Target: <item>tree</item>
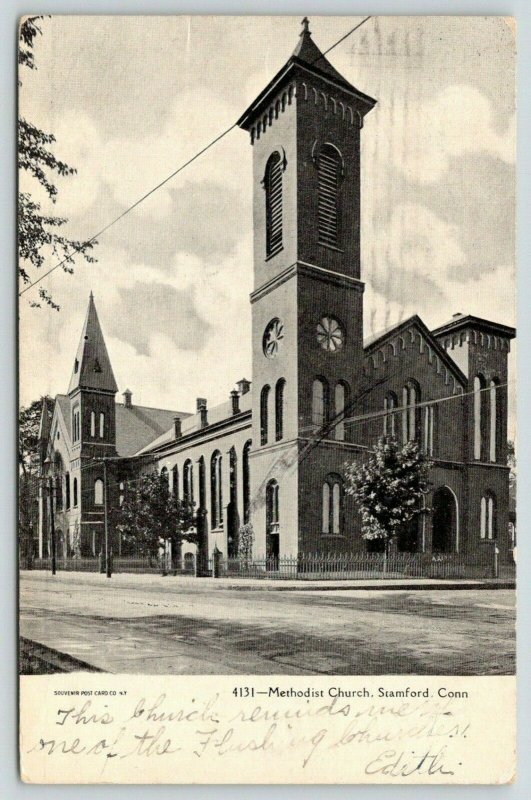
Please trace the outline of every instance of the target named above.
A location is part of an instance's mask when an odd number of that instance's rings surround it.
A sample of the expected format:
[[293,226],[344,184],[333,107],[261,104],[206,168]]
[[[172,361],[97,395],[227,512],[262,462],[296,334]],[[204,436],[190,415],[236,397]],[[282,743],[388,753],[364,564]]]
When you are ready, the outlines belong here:
[[253,555],[254,535],[253,523],[249,522],[241,526],[239,530],[238,543],[238,557],[242,563],[244,565],[248,567],[251,564]]
[[179,500],[174,493],[170,491],[167,475],[154,472],[146,475],[126,486],[124,501],[117,515],[117,530],[124,538],[125,542],[142,555],[156,557],[161,545],[172,541],[172,553],[176,552],[182,539],[197,544],[197,534],[195,528],[195,516],[192,504]]
[[51,413],[52,402],[51,398],[46,397],[34,401],[27,407],[22,406],[19,411],[18,430],[18,452],[19,474],[18,514],[19,545],[21,557],[30,557],[33,550],[33,540],[38,522],[39,462],[39,431],[43,400]]
[[[90,264],[97,260],[91,254],[95,241],[82,242],[70,239],[58,232],[67,222],[66,218],[47,214],[29,192],[20,191],[18,195],[18,230],[19,274],[23,284],[28,285],[35,279],[34,270],[39,269],[51,257],[56,261],[65,260],[61,268],[68,273],[73,273],[74,255],[81,254]],[[54,183],[54,175],[65,177],[75,174],[76,170],[55,156],[51,148],[57,142],[53,134],[42,131],[23,117],[18,118],[18,160],[19,176],[22,170],[39,183],[52,203],[56,203],[57,189]],[[33,16],[25,18],[20,26],[18,63],[20,68],[36,69],[33,51],[35,38],[43,33],[38,24],[44,16]],[[55,310],[60,309],[48,290],[39,287],[39,298]],[[33,299],[30,304],[34,307],[40,307],[41,303]]]
[[367,540],[383,540],[387,551],[390,542],[394,541],[403,532],[414,517],[428,511],[422,508],[422,499],[429,491],[428,475],[430,464],[420,452],[417,443],[412,441],[401,446],[393,438],[382,436],[366,461],[352,463],[347,466],[345,477],[345,492],[355,498],[361,513],[362,535]]

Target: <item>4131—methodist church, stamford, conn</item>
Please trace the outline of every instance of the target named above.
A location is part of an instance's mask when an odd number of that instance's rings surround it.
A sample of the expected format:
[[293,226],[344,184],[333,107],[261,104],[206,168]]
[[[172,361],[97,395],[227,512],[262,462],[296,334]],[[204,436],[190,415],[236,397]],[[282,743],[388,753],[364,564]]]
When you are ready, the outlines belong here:
[[[199,545],[183,546],[183,559],[207,558],[216,548],[228,557],[236,556],[241,525],[252,521],[255,553],[274,557],[296,553],[366,552],[369,545],[361,534],[359,513],[342,485],[345,462],[361,457],[382,433],[419,441],[431,461],[430,515],[421,515],[398,547],[415,552],[480,554],[496,540],[502,559],[509,559],[512,544],[509,532],[509,471],[507,465],[507,360],[514,328],[459,312],[437,330],[429,330],[417,314],[367,340],[363,341],[363,291],[360,264],[360,142],[364,118],[376,103],[341,76],[317,48],[305,23],[294,53],[238,120],[253,149],[254,288],[250,297],[252,320],[252,383],[244,378],[227,387],[227,402],[212,408],[200,397],[193,413],[137,406],[130,390],[123,391],[123,402],[116,402],[118,390],[92,295],[66,395],[57,395],[53,407],[44,403],[40,429],[41,457],[56,480],[57,541],[60,552],[90,556],[101,552],[103,529],[103,456],[113,459],[107,465],[108,506],[118,509],[128,480],[151,468],[167,472],[172,490],[202,512]],[[43,496],[40,501],[39,556],[49,554],[49,516]],[[121,549],[110,515],[113,553]]]

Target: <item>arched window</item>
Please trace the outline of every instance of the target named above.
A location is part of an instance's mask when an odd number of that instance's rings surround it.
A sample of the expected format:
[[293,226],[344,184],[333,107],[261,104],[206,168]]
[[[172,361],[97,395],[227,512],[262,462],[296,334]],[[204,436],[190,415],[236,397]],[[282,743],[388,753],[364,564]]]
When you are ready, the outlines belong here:
[[243,494],[243,515],[244,523],[248,523],[250,519],[250,470],[249,455],[252,443],[249,439],[243,447],[242,466]]
[[325,144],[321,149],[318,159],[318,239],[319,243],[336,247],[339,243],[339,185],[341,173],[341,157],[338,151],[330,144]]
[[205,473],[205,461],[202,455],[198,460],[198,473],[199,477],[198,481],[199,485],[199,508],[205,511],[206,507],[206,496]]
[[493,540],[497,538],[496,504],[495,497],[491,492],[487,492],[481,499],[480,512],[480,535],[481,539]]
[[417,384],[410,380],[403,389],[403,409],[402,413],[403,429],[403,442],[413,441],[419,437],[420,431],[420,421],[418,404],[420,401],[420,391]]
[[279,523],[279,489],[277,481],[273,479],[268,482],[266,489],[266,511],[267,533],[278,533]]
[[268,438],[268,404],[270,389],[269,385],[265,385],[261,390],[260,403],[260,424],[261,444],[263,445],[267,444]]
[[179,500],[180,496],[179,487],[179,471],[176,463],[172,468],[172,489],[173,495],[176,500]]
[[104,438],[105,428],[105,415],[102,411],[99,416],[99,436],[100,438]]
[[348,404],[348,386],[345,381],[340,381],[336,384],[334,393],[335,419],[335,438],[340,441],[344,441],[345,437],[345,426],[344,422],[346,409]]
[[216,451],[212,454],[211,461],[211,473],[210,477],[211,491],[211,510],[212,528],[217,528],[221,527],[223,519],[222,512],[222,457],[220,451]]
[[434,451],[435,420],[436,408],[430,405],[424,407],[424,420],[422,434],[422,447],[424,454],[431,456]]
[[78,506],[78,485],[77,478],[74,478],[73,483],[73,506],[76,507]]
[[103,480],[98,478],[94,483],[94,505],[103,505],[104,499],[104,487]]
[[65,502],[66,510],[70,509],[70,476],[68,472],[65,475]]
[[237,505],[237,459],[235,447],[232,447],[229,452],[229,483],[230,501],[235,509]]
[[167,484],[169,483],[169,476],[167,467],[163,466],[165,467],[162,467],[160,474]]
[[191,460],[187,459],[184,464],[183,471],[183,496],[185,503],[192,504],[194,499],[193,482],[193,465]]
[[395,410],[398,406],[397,395],[390,391],[384,399],[384,406],[383,431],[384,435],[394,438],[396,437],[396,417],[397,415]]
[[266,196],[266,257],[272,257],[281,250],[283,246],[282,203],[282,176],[283,168],[280,153],[277,151],[270,156],[266,166],[264,181],[264,185]]
[[337,475],[329,475],[323,485],[322,492],[322,530],[324,534],[340,535],[341,531],[341,517],[342,485],[341,478]]
[[328,420],[328,383],[322,378],[317,378],[313,381],[312,388],[312,425],[318,428],[324,427]]
[[92,411],[90,417],[90,433],[91,437],[95,437],[96,435],[96,418],[95,413],[96,412]]
[[483,451],[483,433],[485,424],[484,415],[484,400],[485,378],[480,374],[475,376],[473,385],[474,391],[473,399],[474,415],[474,459],[481,460]]
[[493,379],[490,381],[489,392],[489,421],[490,425],[489,440],[489,460],[492,462],[496,462],[497,458],[497,432],[498,418],[497,401],[498,383],[497,379]]
[[283,417],[283,412],[285,381],[282,377],[277,382],[275,389],[275,435],[276,441],[282,440],[284,434]]

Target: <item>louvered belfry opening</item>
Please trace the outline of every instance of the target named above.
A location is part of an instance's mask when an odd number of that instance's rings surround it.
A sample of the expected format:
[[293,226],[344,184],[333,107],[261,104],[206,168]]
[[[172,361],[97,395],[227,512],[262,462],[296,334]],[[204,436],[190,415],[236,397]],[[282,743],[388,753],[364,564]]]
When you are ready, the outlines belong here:
[[276,152],[270,156],[267,164],[265,180],[266,198],[266,256],[269,257],[275,255],[283,248],[282,234],[282,167],[280,154]]
[[318,162],[318,237],[320,243],[337,247],[339,242],[339,221],[338,198],[340,171],[340,155],[331,145],[324,145],[321,149]]

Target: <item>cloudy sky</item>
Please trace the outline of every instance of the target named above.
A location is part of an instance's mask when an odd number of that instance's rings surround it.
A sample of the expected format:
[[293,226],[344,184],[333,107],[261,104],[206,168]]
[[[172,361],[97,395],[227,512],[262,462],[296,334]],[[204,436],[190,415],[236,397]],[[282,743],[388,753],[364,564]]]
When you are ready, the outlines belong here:
[[[515,171],[514,40],[508,25],[501,18],[380,17],[371,19],[330,54],[329,59],[348,80],[379,102],[366,120],[362,136],[362,278],[366,281],[365,330],[366,336],[417,312],[430,328],[443,323],[459,310],[514,325],[514,177]],[[207,397],[211,405],[226,399],[236,379],[251,376],[249,292],[252,284],[251,149],[247,134],[237,129],[104,235],[97,244],[97,264],[79,262],[72,277],[57,269],[44,283],[62,309],[30,309],[31,290],[21,301],[21,401],[26,404],[39,395],[66,391],[90,290],[94,295],[120,392],[129,387],[137,403],[192,411],[196,395]],[[35,41],[36,72],[22,72],[21,115],[57,137],[56,155],[77,168],[77,176],[58,181],[59,197],[53,212],[68,217],[68,234],[74,239],[87,239],[232,123],[289,57],[298,40],[300,21],[297,17],[54,17],[42,21],[42,36]],[[310,20],[314,40],[324,51],[362,18],[316,16]],[[27,189],[44,202],[33,184]]]

